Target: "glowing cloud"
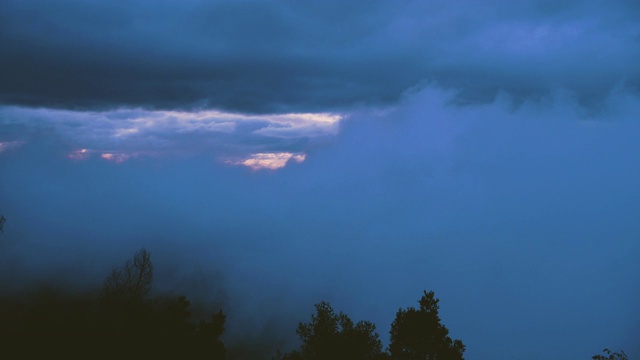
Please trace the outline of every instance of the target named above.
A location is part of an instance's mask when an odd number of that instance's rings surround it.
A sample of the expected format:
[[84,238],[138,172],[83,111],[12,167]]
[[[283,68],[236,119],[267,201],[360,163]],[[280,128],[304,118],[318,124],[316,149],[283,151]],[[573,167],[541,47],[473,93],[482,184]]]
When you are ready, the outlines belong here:
[[122,163],[130,158],[133,155],[121,153],[103,153],[102,155],[101,153],[101,158],[118,164]]
[[[133,154],[163,154],[167,155],[209,153],[218,158],[228,159],[232,156],[248,161],[247,166],[254,168],[280,168],[289,160],[300,161],[301,155],[311,143],[318,144],[324,137],[337,135],[343,115],[328,113],[251,114],[232,113],[215,110],[183,111],[171,111],[136,109],[119,109],[103,111],[83,111],[40,108],[35,109],[15,106],[0,106],[0,125],[12,125],[27,129],[43,127],[50,129],[70,143],[80,144],[81,148],[68,153],[67,157],[72,160],[85,160],[95,154],[103,159],[119,163],[126,161]],[[303,139],[298,148],[292,148],[292,140]],[[0,143],[0,152],[7,149],[13,143]]]
[[176,111],[150,111],[135,109],[137,110],[118,110],[103,113],[99,115],[112,123],[114,119],[120,119],[112,127],[110,136],[114,138],[130,138],[163,132],[172,132],[182,134],[199,132],[204,133],[234,133],[239,123],[261,123],[266,124],[252,133],[268,137],[285,138],[316,136],[337,133],[339,120],[343,119],[341,115],[325,113],[303,113],[281,114],[251,115],[213,111],[198,111],[194,112]]
[[74,160],[84,160],[90,157],[90,152],[92,152],[88,149],[81,149],[73,151],[67,155],[68,158]]
[[254,132],[255,134],[259,134],[264,136],[284,138],[293,138],[303,136],[318,136],[330,134],[334,135],[337,133],[339,123],[344,117],[340,115],[327,113],[292,113],[294,114],[272,115],[264,116],[264,120],[268,121],[269,125]]
[[238,161],[227,161],[228,164],[246,166],[253,170],[260,170],[264,169],[275,170],[285,167],[290,160],[300,163],[306,159],[306,154],[300,153],[278,152],[280,153],[259,153],[253,154],[249,157]]

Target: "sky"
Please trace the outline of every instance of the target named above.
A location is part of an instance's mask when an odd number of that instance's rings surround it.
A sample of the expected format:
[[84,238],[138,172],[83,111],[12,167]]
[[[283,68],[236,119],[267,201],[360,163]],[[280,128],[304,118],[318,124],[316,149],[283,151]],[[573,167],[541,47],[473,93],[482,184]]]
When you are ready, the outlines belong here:
[[314,303],[324,299],[353,318],[374,321],[385,345],[396,309],[416,305],[424,290],[433,290],[440,301],[441,318],[452,336],[466,343],[466,359],[587,359],[604,348],[622,349],[632,358],[640,357],[640,190],[640,6],[637,1],[304,1],[206,1],[2,0],[0,8],[0,211],[7,219],[0,241],[0,287],[9,293],[35,284],[54,283],[80,288],[102,281],[109,270],[143,247],[150,249],[156,270],[155,291],[174,291],[221,305],[228,316],[226,345],[267,342],[289,349],[296,345],[295,325],[309,318]]

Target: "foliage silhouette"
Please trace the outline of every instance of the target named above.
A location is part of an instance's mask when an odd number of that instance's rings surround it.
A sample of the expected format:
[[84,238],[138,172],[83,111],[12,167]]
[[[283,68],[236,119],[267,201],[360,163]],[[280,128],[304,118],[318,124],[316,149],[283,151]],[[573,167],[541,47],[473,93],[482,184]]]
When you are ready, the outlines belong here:
[[291,360],[360,359],[385,359],[386,355],[382,351],[382,345],[379,339],[379,335],[375,332],[375,325],[367,321],[360,321],[355,324],[345,313],[336,314],[328,302],[323,301],[315,305],[316,311],[311,317],[311,322],[299,324],[296,332],[302,342],[301,349],[287,354],[276,353],[274,359]]
[[0,233],[3,233],[4,231],[4,225],[6,221],[6,217],[5,219],[4,215],[0,215]]
[[190,302],[184,297],[150,297],[153,268],[149,252],[143,248],[121,268],[115,269],[107,279],[102,293],[86,294],[65,294],[58,290],[49,288],[18,298],[0,297],[0,331],[1,357],[5,354],[19,354],[18,358],[54,357],[91,359],[112,358],[180,358],[189,359],[194,358],[225,359],[225,348],[219,337],[224,333],[225,317],[221,310],[213,315],[209,321],[202,321],[198,326],[191,321]]
[[628,358],[625,352],[621,350],[620,349],[620,353],[616,352],[610,352],[612,351],[606,348],[602,351],[606,354],[604,355],[595,355],[591,358],[594,360],[628,360]]
[[[153,277],[153,266],[149,250],[141,249],[120,267],[114,268],[105,280],[101,291],[95,293],[69,294],[54,288],[44,288],[21,297],[12,297],[0,293],[0,357],[35,358],[100,359],[192,358],[225,359],[228,354],[221,338],[225,331],[226,317],[221,310],[198,322],[192,322],[191,304],[185,296],[151,296]],[[418,308],[399,309],[391,326],[389,349],[384,352],[374,323],[366,321],[353,322],[344,312],[336,313],[330,304],[324,301],[317,304],[309,322],[299,322],[296,332],[302,343],[299,350],[283,354],[278,351],[273,360],[323,360],[327,359],[400,360],[462,360],[465,347],[461,340],[451,340],[448,330],[439,319],[439,301],[432,292],[424,291]],[[593,355],[592,360],[628,360],[626,353],[603,349],[603,355]],[[6,220],[0,214],[0,230]]]
[[220,359],[224,358],[226,354],[226,350],[223,343],[219,339],[225,329],[225,325],[226,317],[221,310],[219,312],[212,315],[210,321],[201,320],[197,328],[194,345],[196,353],[200,353],[207,354],[215,359]]
[[433,291],[425,292],[419,302],[419,310],[411,307],[404,310],[399,308],[391,327],[389,351],[392,359],[405,360],[443,360],[462,360],[465,347],[461,340],[452,340],[448,335],[448,330],[440,321],[438,314],[439,308],[438,304],[439,300],[434,297]]

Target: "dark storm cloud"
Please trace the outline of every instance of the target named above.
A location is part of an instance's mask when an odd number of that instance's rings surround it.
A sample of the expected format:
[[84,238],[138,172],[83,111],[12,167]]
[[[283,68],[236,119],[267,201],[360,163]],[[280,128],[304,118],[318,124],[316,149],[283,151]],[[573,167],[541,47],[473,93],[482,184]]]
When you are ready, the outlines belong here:
[[640,76],[637,64],[640,60],[640,14],[633,2],[554,2],[550,1],[506,2],[376,2],[354,1],[342,2],[183,1],[136,1],[119,4],[105,1],[7,1],[0,3],[0,101],[11,104],[64,107],[106,108],[122,106],[166,108],[206,107],[251,112],[328,111],[360,103],[379,104],[397,100],[404,90],[426,81],[461,89],[459,100],[491,100],[500,89],[520,98],[544,94],[557,87],[567,88],[588,101],[601,98],[618,82],[637,90]]

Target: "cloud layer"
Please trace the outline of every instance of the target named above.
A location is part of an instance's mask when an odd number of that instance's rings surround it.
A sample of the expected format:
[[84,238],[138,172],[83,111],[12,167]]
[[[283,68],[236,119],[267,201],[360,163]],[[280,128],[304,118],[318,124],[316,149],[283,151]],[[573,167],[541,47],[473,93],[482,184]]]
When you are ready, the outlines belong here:
[[159,109],[210,108],[230,111],[272,113],[339,111],[357,104],[387,104],[397,100],[406,89],[426,81],[461,90],[457,95],[461,101],[491,101],[500,90],[518,98],[544,95],[560,86],[573,92],[586,104],[599,101],[617,83],[638,91],[640,84],[640,12],[635,1],[602,2],[597,0],[576,2],[532,1],[521,2],[499,1],[479,2],[415,1],[402,3],[349,1],[332,4],[289,1],[133,1],[118,6],[109,1],[8,1],[0,4],[0,101],[9,104],[72,108],[142,107]]
[[171,157],[209,153],[214,159],[231,164],[244,165],[254,169],[266,168],[275,169],[283,167],[290,158],[298,162],[304,161],[304,152],[337,134],[342,115],[321,113],[313,114],[308,113],[261,115],[248,115],[210,111],[185,112],[175,111],[151,111],[139,109],[124,109],[108,111],[80,111],[45,109],[36,109],[21,107],[0,107],[0,124],[4,131],[0,132],[0,153],[35,139],[42,132],[49,132],[68,143],[67,157],[74,160],[84,160],[96,155],[106,160],[121,163],[132,157]]

